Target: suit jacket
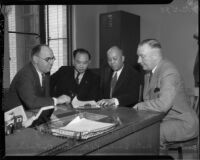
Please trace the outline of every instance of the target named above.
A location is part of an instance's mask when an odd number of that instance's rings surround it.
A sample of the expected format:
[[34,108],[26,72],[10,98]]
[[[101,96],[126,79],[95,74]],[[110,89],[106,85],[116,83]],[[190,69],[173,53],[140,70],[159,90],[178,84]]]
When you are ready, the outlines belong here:
[[[137,103],[138,102],[139,92],[139,73],[133,68],[130,65],[126,64],[125,64],[119,77],[118,78],[117,82],[113,91],[113,97],[118,99],[120,107],[121,106],[125,106],[129,107]],[[110,86],[113,72],[111,68],[110,67],[106,67],[101,70],[101,99],[106,98],[110,98]]]
[[24,110],[34,109],[38,109],[44,106],[54,105],[54,103],[53,99],[49,97],[48,90],[49,79],[47,76],[45,82],[46,80],[45,92],[40,85],[39,76],[35,68],[31,62],[30,62],[21,69],[16,75],[12,81],[12,82],[9,89],[7,97],[5,97],[5,101],[4,108],[5,111],[9,110],[19,105],[24,105],[22,106],[26,109]]
[[74,67],[70,66],[62,66],[58,71],[54,73],[51,77],[50,83],[51,93],[52,96],[59,96],[63,94],[65,94],[71,97],[72,99],[75,95],[80,100],[86,101],[87,100],[97,100],[99,96],[99,88],[100,80],[99,76],[98,76],[89,70],[90,69],[86,70],[79,85],[76,82],[74,76],[74,71],[75,73]]
[[165,112],[166,114],[165,119],[164,117],[163,122],[166,120],[179,120],[188,125],[185,127],[182,133],[183,137],[176,137],[177,135],[175,130],[179,130],[178,126],[173,130],[175,131],[171,137],[172,140],[184,139],[185,138],[194,136],[198,131],[198,119],[196,114],[193,110],[189,105],[187,99],[187,95],[186,95],[183,81],[178,71],[174,65],[168,61],[166,60],[161,60],[152,76],[150,83],[149,82],[149,74],[148,72],[145,76],[145,82],[143,96],[144,102],[139,103],[138,105],[138,109],[145,110],[151,110],[161,112]]

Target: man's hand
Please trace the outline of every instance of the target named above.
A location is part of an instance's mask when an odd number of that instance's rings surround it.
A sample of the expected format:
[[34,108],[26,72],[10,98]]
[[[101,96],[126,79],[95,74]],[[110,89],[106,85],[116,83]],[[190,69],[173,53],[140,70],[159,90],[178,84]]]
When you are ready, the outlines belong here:
[[65,95],[62,95],[58,97],[57,100],[57,104],[62,104],[66,103],[67,104],[71,102],[71,98],[69,96]]
[[132,108],[136,110],[140,110],[141,108],[141,103],[142,105],[141,101],[140,103],[135,104]]
[[111,99],[103,99],[97,102],[98,105],[102,107],[108,107],[115,106],[115,102],[113,98]]

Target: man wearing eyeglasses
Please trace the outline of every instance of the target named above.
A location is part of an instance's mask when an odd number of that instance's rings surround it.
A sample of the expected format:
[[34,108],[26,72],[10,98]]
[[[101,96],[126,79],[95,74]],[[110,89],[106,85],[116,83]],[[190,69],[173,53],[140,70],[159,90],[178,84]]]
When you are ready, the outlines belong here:
[[71,100],[69,96],[63,95],[60,96],[56,98],[53,98],[49,96],[49,78],[48,74],[50,71],[53,65],[55,58],[52,50],[46,45],[37,45],[32,49],[31,54],[31,62],[30,62],[21,69],[15,76],[11,83],[7,97],[5,97],[4,111],[7,111],[17,106],[22,105],[23,105],[24,109],[28,111],[41,108],[41,107],[53,105],[56,106],[57,104],[70,103]]

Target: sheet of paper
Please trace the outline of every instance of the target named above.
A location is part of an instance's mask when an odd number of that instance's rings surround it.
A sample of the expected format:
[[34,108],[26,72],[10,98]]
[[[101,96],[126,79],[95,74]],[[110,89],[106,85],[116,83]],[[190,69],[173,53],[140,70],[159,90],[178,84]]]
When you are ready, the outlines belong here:
[[78,115],[74,120],[72,120],[69,124],[65,126],[60,128],[60,129],[73,131],[76,132],[89,132],[96,131],[104,129],[109,128],[115,125],[114,123],[107,123],[95,121],[84,118],[80,118]]
[[72,101],[72,104],[73,108],[78,108],[83,107],[89,105],[92,107],[90,108],[100,108],[100,107],[94,100],[90,101],[81,101],[76,98],[78,97],[74,97]]
[[58,136],[70,137],[80,139],[87,139],[94,136],[101,134],[108,131],[112,129],[115,125],[114,123],[107,123],[90,120],[85,118],[81,118],[80,116],[76,116],[70,123],[69,122],[66,126],[57,128],[52,128],[51,131],[53,135]]
[[11,115],[17,116],[21,115],[23,118],[23,122],[26,121],[27,121],[27,117],[25,113],[24,109],[22,105],[21,105],[19,106],[18,106],[4,113],[5,121],[8,121],[10,116],[11,117],[13,116]]

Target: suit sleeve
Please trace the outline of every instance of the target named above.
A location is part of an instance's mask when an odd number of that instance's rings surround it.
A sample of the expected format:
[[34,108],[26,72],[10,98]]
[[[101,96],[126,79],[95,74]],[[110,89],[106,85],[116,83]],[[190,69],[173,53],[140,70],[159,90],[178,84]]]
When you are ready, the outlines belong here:
[[129,76],[128,80],[125,85],[123,89],[125,91],[123,92],[116,97],[119,101],[119,104],[123,106],[125,105],[126,106],[130,106],[136,104],[138,102],[139,88],[139,81],[138,77],[139,78],[137,73],[135,72],[134,72],[130,75],[126,75]]
[[60,69],[50,76],[50,94],[52,97],[56,97],[57,95],[56,90],[56,86],[60,78],[58,77],[60,77],[60,73],[62,69],[62,66]]
[[38,92],[35,86],[34,87],[34,82],[33,77],[32,77],[28,75],[23,75],[25,76],[21,77],[20,81],[17,82],[17,93],[20,98],[23,102],[28,108],[26,109],[35,109],[40,108],[44,106],[54,105],[54,102],[52,98],[48,97],[41,97],[37,95],[37,91]]
[[100,95],[100,77],[96,75],[95,74],[93,80],[92,84],[93,84],[90,91],[89,95],[90,95],[91,100],[96,100],[97,101],[99,99]]
[[160,90],[158,94],[157,93],[157,97],[151,100],[146,100],[146,102],[144,98],[144,102],[137,104],[137,108],[140,110],[151,110],[161,112],[167,112],[172,106],[173,101],[177,93],[176,87],[178,87],[179,83],[181,83],[180,77],[178,73],[176,71],[172,70],[166,70],[162,75],[160,79]]

